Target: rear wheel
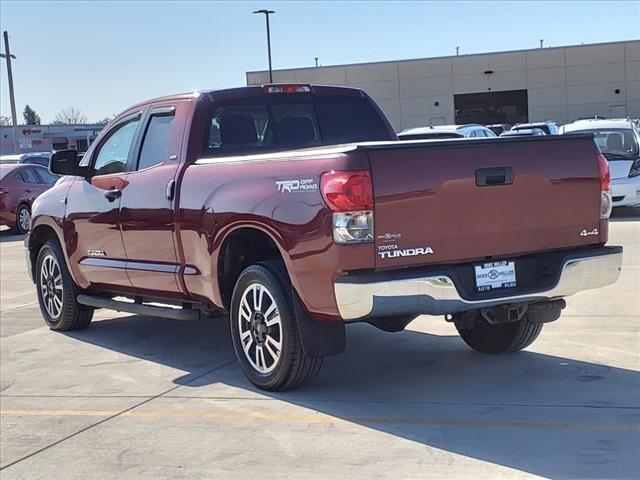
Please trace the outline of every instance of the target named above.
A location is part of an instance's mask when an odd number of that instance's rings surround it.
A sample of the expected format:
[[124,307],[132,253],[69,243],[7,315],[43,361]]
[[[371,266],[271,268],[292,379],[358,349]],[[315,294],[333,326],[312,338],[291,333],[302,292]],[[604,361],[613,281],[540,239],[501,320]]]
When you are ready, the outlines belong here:
[[16,233],[24,235],[28,232],[31,224],[31,213],[29,208],[26,204],[21,204],[18,208],[16,212],[16,224],[15,229]]
[[470,328],[465,328],[456,323],[456,327],[463,340],[473,349],[482,353],[493,354],[510,353],[519,351],[531,345],[541,332],[543,324],[534,324],[529,322],[526,315],[518,322],[499,324],[490,324],[483,319],[480,315],[475,324]]
[[87,327],[91,322],[93,314],[93,308],[78,304],[76,300],[79,290],[73,281],[67,269],[64,257],[57,242],[48,240],[39,251],[36,266],[36,281],[38,301],[41,313],[46,323],[52,330],[63,331],[77,330]]
[[230,318],[232,339],[235,353],[244,373],[253,384],[262,389],[273,391],[280,391],[295,388],[313,379],[318,373],[322,363],[322,357],[309,357],[304,353],[298,329],[292,301],[291,286],[283,266],[276,263],[250,265],[239,276],[232,295]]

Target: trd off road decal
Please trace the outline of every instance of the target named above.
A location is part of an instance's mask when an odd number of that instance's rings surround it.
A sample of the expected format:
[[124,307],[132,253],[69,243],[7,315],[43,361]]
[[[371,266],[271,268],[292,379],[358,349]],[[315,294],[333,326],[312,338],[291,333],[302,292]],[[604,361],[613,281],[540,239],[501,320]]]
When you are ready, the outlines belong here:
[[276,186],[278,191],[282,193],[298,193],[309,192],[318,190],[318,186],[317,182],[313,179],[310,178],[308,179],[277,180],[276,181]]

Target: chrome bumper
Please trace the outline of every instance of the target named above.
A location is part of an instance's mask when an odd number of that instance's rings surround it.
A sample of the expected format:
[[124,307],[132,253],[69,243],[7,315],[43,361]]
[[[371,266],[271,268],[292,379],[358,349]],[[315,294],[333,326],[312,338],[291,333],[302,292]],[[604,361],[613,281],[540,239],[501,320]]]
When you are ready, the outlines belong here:
[[558,281],[554,287],[541,291],[528,292],[517,295],[479,300],[469,300],[462,297],[451,277],[441,275],[383,281],[349,283],[349,277],[342,278],[333,285],[339,312],[345,321],[401,315],[440,315],[451,314],[498,305],[552,299],[569,296],[584,290],[599,288],[616,282],[620,274],[622,262],[622,252],[615,252],[596,256],[566,259],[563,263]]

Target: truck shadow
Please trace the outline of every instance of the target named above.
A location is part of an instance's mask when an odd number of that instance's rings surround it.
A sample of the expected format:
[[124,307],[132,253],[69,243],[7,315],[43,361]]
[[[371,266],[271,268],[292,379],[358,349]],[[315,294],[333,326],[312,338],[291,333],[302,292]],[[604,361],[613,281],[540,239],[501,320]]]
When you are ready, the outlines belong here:
[[24,235],[16,234],[15,234],[11,231],[7,229],[3,229],[1,230],[0,231],[0,243],[6,242],[23,241],[24,239]]
[[[258,398],[272,398],[423,445],[549,478],[634,478],[640,470],[640,432],[639,428],[640,374],[635,371],[527,351],[512,356],[485,356],[470,351],[458,336],[440,336],[408,330],[397,334],[384,333],[366,325],[354,325],[348,329],[347,348],[343,354],[327,358],[319,377],[309,386],[292,392],[270,393],[257,390],[246,381],[235,362],[211,372],[213,368],[234,360],[227,319],[192,322],[180,322],[136,316],[96,321],[88,330],[68,334],[76,339],[131,356],[169,366],[185,372],[174,383],[193,389],[189,396],[238,396],[227,387],[233,387]],[[405,458],[406,462],[419,464],[424,458]],[[437,456],[438,449],[422,455]],[[381,458],[392,453],[380,451]],[[452,461],[450,456],[441,461]]]
[[617,207],[612,210],[610,218],[610,222],[640,222],[640,207],[631,208],[629,207]]

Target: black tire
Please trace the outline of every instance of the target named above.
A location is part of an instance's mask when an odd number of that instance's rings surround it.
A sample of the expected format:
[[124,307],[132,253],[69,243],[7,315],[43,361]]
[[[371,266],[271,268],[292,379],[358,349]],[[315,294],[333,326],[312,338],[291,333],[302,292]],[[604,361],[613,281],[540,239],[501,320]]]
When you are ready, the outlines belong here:
[[488,323],[480,317],[473,328],[464,328],[456,323],[456,327],[463,340],[473,349],[479,352],[489,354],[494,354],[511,353],[519,351],[531,345],[541,332],[543,324],[534,324],[530,323],[525,315],[520,321],[506,324],[494,325]]
[[[35,273],[38,301],[41,313],[46,323],[54,331],[70,331],[86,328],[91,322],[94,310],[93,308],[79,304],[76,300],[79,290],[69,273],[60,247],[57,241],[50,240],[44,244],[38,253]],[[44,271],[42,265],[47,264]],[[55,314],[59,309],[59,315]],[[50,271],[51,275],[46,274]]]
[[[25,235],[28,231],[30,226],[31,218],[31,212],[29,206],[23,203],[24,204],[19,205],[16,211],[16,224],[13,230],[18,234]],[[28,225],[23,223],[21,219],[22,214],[28,217]]]
[[[304,353],[297,325],[292,298],[292,288],[283,264],[269,262],[249,266],[238,277],[232,296],[230,312],[231,333],[235,354],[244,373],[250,382],[259,388],[270,391],[283,391],[299,387],[316,377],[322,364],[322,357],[309,357]],[[249,308],[249,312],[243,307],[244,314],[241,319],[241,304],[245,300]],[[250,305],[257,297],[261,298],[259,308]],[[269,312],[272,303],[275,303],[275,311]],[[279,340],[281,349],[273,347]],[[263,293],[256,295],[256,287]],[[269,326],[268,322],[280,321]],[[262,356],[258,353],[259,346]]]

